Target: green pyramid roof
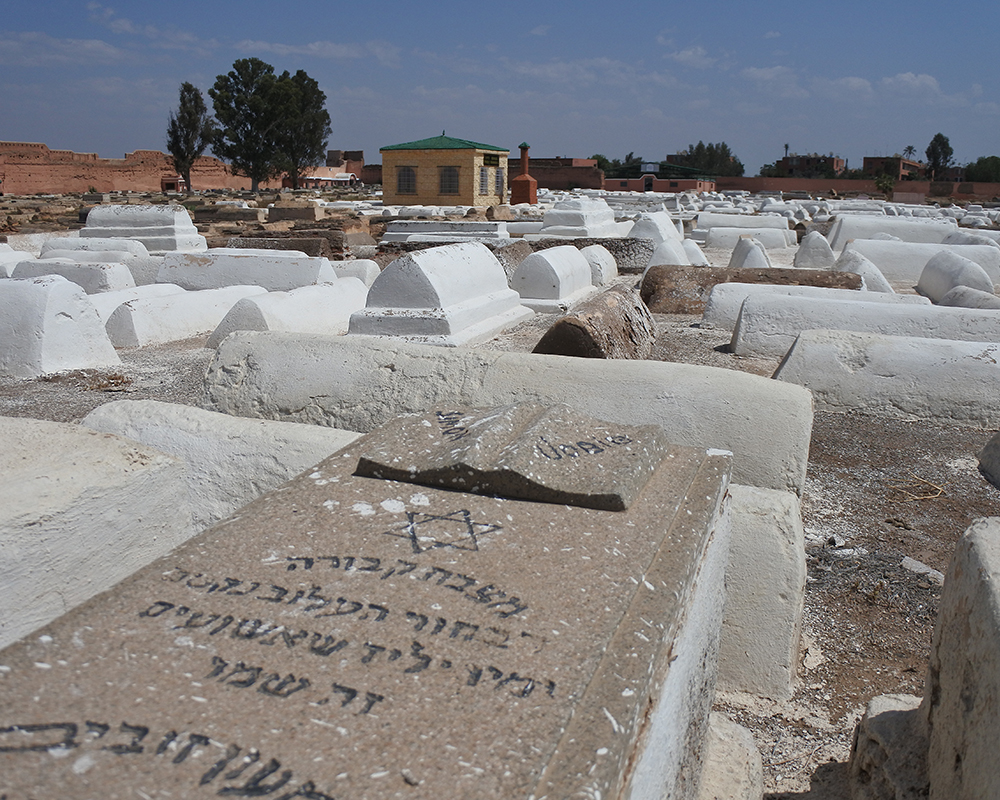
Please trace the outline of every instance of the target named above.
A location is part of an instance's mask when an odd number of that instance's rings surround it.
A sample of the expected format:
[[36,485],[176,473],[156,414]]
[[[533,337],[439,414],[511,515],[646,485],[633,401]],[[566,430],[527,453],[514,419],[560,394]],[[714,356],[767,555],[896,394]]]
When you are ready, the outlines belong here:
[[471,149],[504,152],[509,152],[509,148],[500,147],[447,136],[443,134],[442,135],[416,141],[382,147],[379,151],[408,150],[448,150],[452,149],[459,150],[466,150]]

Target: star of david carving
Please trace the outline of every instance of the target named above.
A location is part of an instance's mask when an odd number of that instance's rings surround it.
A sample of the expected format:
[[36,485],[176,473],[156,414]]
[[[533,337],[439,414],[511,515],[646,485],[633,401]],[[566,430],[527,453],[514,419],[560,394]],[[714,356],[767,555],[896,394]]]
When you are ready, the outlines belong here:
[[478,551],[478,538],[492,532],[502,530],[501,526],[496,524],[474,522],[469,511],[464,509],[444,515],[437,515],[408,511],[406,522],[383,533],[385,534],[409,540],[415,554],[431,549],[448,547],[460,550]]

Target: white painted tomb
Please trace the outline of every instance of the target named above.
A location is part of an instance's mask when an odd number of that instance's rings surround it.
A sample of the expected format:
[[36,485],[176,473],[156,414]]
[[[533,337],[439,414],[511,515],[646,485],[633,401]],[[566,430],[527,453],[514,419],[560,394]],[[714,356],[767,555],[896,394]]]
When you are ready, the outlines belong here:
[[367,259],[353,259],[342,261],[330,261],[338,278],[351,277],[361,280],[369,288],[381,272],[381,270],[375,261]]
[[337,276],[330,261],[322,257],[310,257],[299,251],[240,248],[214,248],[202,253],[170,253],[166,255],[157,277],[157,282],[175,284],[190,291],[220,288],[239,285],[257,285],[269,291],[286,291],[304,286],[337,280]]
[[733,248],[727,267],[731,269],[739,269],[743,268],[754,269],[762,269],[771,268],[772,264],[764,246],[759,240],[749,235],[741,235],[737,240]]
[[79,286],[60,276],[46,276],[25,280],[0,280],[0,328],[5,332],[0,338],[0,374],[28,378],[62,371],[119,366],[121,362],[110,341],[91,301]]
[[697,215],[696,228],[708,231],[715,227],[734,228],[767,229],[775,229],[783,231],[789,230],[789,225],[786,217],[775,215],[741,214],[725,213],[719,213],[715,211],[703,211]]
[[9,278],[17,264],[22,262],[31,258],[30,254],[24,251],[15,250],[5,243],[0,243],[0,278]]
[[628,238],[648,238],[658,244],[663,241],[670,239],[681,241],[684,237],[678,230],[674,221],[666,211],[641,213],[628,234]]
[[732,533],[729,563],[726,572],[726,597],[719,651],[717,689],[753,694],[779,701],[790,700],[794,691],[799,657],[806,574],[805,539],[798,497],[793,492],[730,484]]
[[890,283],[912,287],[916,284],[925,265],[936,254],[943,251],[952,251],[979,264],[990,277],[994,284],[1000,283],[1000,249],[982,245],[953,245],[900,242],[881,240],[856,240],[847,243],[843,252],[854,251],[863,255],[876,265]]
[[1000,781],[997,766],[997,753],[1000,748],[1000,728],[996,712],[1000,696],[1000,517],[976,519],[958,542],[946,575],[933,637],[924,706],[929,734],[927,773],[930,784],[929,800],[971,800],[996,796]]
[[544,238],[620,238],[628,234],[632,227],[632,223],[617,223],[611,209],[604,200],[587,198],[575,198],[556,203],[552,208],[544,212],[542,228],[535,234],[524,234],[523,238],[530,240]]
[[103,591],[186,540],[196,531],[192,529],[182,462],[148,447],[112,435],[100,434],[77,425],[21,418],[0,417],[0,535],[0,570],[4,577],[4,589],[0,594],[0,650]]
[[994,235],[998,232],[980,232],[974,233],[967,230],[958,230],[948,235],[941,244],[952,245],[982,245],[1000,248],[1000,240],[988,234]]
[[731,450],[734,454],[734,479],[741,483],[802,493],[812,421],[812,401],[808,391],[750,374],[679,363],[571,358],[462,348],[430,348],[410,343],[358,337],[327,337],[269,333],[236,333],[221,343],[206,376],[206,408],[243,416],[328,425],[363,432],[397,414],[446,406],[494,407],[528,399],[545,403],[569,403],[578,410],[612,422],[661,425],[671,442]]
[[976,263],[954,252],[944,251],[933,256],[924,267],[919,278],[916,288],[919,293],[937,302],[951,290],[959,286],[963,286],[990,294],[994,293],[994,283],[986,272]]
[[849,240],[870,239],[875,233],[887,233],[897,237],[905,242],[940,244],[945,237],[957,230],[957,224],[952,219],[921,219],[867,215],[838,215],[828,235],[831,247],[835,252],[841,250]]
[[846,330],[881,334],[887,336],[904,336],[979,342],[1000,341],[1000,316],[991,310],[984,310],[922,305],[850,302],[768,294],[748,297],[743,305],[730,347],[738,355],[784,356],[800,332],[817,329]]
[[[101,254],[100,260],[115,261],[125,264],[131,272],[136,285],[145,285],[154,283],[162,260],[162,256],[151,256],[143,243],[135,239],[91,237],[57,237],[45,241],[41,246],[40,257],[72,257],[79,261],[91,259],[83,254]],[[115,253],[114,257],[107,256],[106,253]]]
[[749,297],[764,294],[772,294],[797,297],[820,298],[850,302],[898,303],[917,305],[930,305],[930,300],[921,296],[808,286],[800,286],[727,282],[714,286],[706,303],[700,326],[731,330],[735,327],[743,302]]
[[996,429],[1000,424],[1000,364],[1000,344],[995,343],[885,335],[841,330],[807,330],[798,336],[774,376],[777,380],[804,386],[812,391],[817,408],[825,411],[866,410],[901,416]]
[[834,271],[855,273],[861,277],[863,287],[867,292],[893,294],[894,290],[889,282],[881,272],[878,267],[865,257],[856,251],[845,250],[832,267]]
[[[522,304],[516,292],[509,287],[503,267],[490,250],[481,243],[469,242],[432,248],[407,254],[390,263],[369,288],[366,307],[352,314],[348,334],[401,337],[414,341],[448,347],[481,341],[531,316],[532,312]],[[582,257],[589,285],[589,266]]]
[[710,263],[698,244],[693,239],[685,238],[682,242],[683,249],[687,255],[689,262],[692,266],[710,266]]
[[288,292],[270,292],[242,298],[235,303],[208,339],[207,346],[214,349],[226,336],[237,330],[276,331],[338,335],[347,334],[352,314],[365,308],[368,289],[359,279],[346,277],[334,282],[302,287]]
[[209,527],[258,497],[292,478],[358,438],[361,434],[320,426],[241,418],[186,406],[150,400],[122,400],[101,405],[81,421],[83,428],[123,437],[181,460],[185,466],[187,494],[194,530],[199,531]]
[[596,287],[605,285],[618,276],[617,264],[613,255],[604,246],[595,244],[579,249],[581,253],[590,265],[592,282]]
[[797,268],[824,268],[831,267],[836,262],[836,257],[827,239],[820,233],[814,230],[807,233],[800,243],[793,260],[793,265]]
[[12,279],[26,279],[51,275],[59,275],[78,285],[88,294],[97,294],[103,292],[116,291],[136,287],[131,273],[124,264],[112,262],[80,262],[65,258],[50,257],[42,259],[23,261],[16,266],[11,274]]
[[794,231],[786,229],[737,227],[721,227],[717,226],[709,230],[705,243],[705,247],[733,249],[742,236],[751,236],[762,244],[766,249],[783,249],[795,246],[796,235]]
[[208,333],[215,329],[236,302],[244,297],[265,293],[260,286],[231,286],[225,288],[169,294],[157,297],[145,297],[123,303],[116,308],[105,324],[105,329],[115,347],[137,347],[181,340]]
[[102,325],[104,325],[116,309],[124,303],[143,298],[159,297],[185,292],[182,288],[172,284],[147,284],[128,289],[106,292],[88,296],[97,312]]
[[689,259],[686,251],[681,242],[671,239],[667,239],[658,244],[651,255],[643,274],[651,267],[667,265],[689,265]]
[[520,296],[522,304],[536,312],[547,313],[561,313],[593,295],[597,290],[592,282],[590,264],[577,248],[571,245],[563,245],[534,252],[523,260],[511,276],[510,285]]
[[937,302],[938,305],[944,306],[985,309],[1000,309],[1000,297],[993,292],[982,291],[965,286],[959,285],[946,292]]
[[207,249],[207,241],[197,231],[186,209],[182,205],[96,205],[89,213],[86,226],[80,232],[80,238],[121,238],[137,240],[143,244],[151,255],[160,255],[172,251],[203,251]]
[[380,238],[381,242],[431,242],[450,243],[474,240],[497,240],[510,238],[507,228],[507,223],[503,221],[405,220],[396,220],[389,223],[386,230]]

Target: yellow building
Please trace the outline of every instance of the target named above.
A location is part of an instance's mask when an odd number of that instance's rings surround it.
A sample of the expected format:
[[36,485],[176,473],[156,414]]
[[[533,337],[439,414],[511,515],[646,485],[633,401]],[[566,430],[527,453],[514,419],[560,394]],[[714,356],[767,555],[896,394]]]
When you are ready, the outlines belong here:
[[388,205],[451,205],[486,206],[499,205],[506,202],[508,183],[508,149],[446,136],[442,132],[441,136],[380,148],[382,160],[383,202]]

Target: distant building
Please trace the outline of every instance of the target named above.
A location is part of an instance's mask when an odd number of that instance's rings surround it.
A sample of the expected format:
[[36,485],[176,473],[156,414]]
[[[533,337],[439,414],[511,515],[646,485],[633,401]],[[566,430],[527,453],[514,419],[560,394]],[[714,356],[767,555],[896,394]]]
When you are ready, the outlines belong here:
[[531,176],[536,179],[538,188],[558,190],[587,189],[604,189],[604,172],[598,168],[596,160],[587,158],[556,157],[552,158],[533,158],[531,160]]
[[906,180],[920,180],[925,178],[927,169],[925,164],[898,156],[880,157],[867,157],[863,157],[863,175],[873,177],[885,174],[893,177],[895,181]]
[[794,177],[803,178],[834,177],[840,175],[847,165],[844,159],[831,155],[821,155],[814,153],[806,155],[791,154],[775,162],[773,177]]
[[443,134],[439,136],[380,148],[382,159],[383,202],[388,205],[465,205],[481,207],[504,204],[507,195],[509,149],[447,136]]

